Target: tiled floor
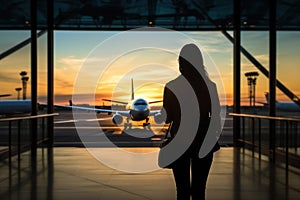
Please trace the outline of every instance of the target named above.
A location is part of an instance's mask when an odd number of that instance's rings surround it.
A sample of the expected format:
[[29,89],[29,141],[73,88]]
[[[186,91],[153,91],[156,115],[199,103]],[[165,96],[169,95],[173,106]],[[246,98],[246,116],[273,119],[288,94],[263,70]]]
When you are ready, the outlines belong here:
[[[58,200],[73,199],[86,199],[91,200],[98,199],[111,200],[116,199],[135,200],[149,199],[160,200],[175,199],[175,187],[171,170],[167,169],[162,169],[147,173],[130,173],[118,171],[110,168],[104,165],[97,160],[84,148],[79,148],[70,147],[66,148],[54,148],[52,156],[47,157],[47,150],[39,150],[36,173],[31,166],[29,154],[23,155],[19,167],[15,157],[10,168],[8,168],[8,162],[2,162],[0,166],[1,171],[0,180],[0,200],[9,199],[51,199]],[[288,184],[286,184],[286,178],[284,168],[276,167],[264,160],[260,161],[247,152],[244,155],[239,149],[229,148],[223,148],[215,154],[215,156],[207,186],[207,199],[217,200],[221,199],[225,200],[276,199],[280,200],[287,199],[300,199],[300,175],[290,171],[288,175]],[[133,148],[132,151],[141,151],[141,148]]]

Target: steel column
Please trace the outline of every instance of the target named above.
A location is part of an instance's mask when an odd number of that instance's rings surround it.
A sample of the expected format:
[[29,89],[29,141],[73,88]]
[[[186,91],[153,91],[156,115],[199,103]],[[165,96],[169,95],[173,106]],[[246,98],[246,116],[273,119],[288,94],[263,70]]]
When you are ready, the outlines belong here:
[[[234,59],[233,74],[233,82],[234,80],[233,87],[234,87],[233,104],[234,105],[233,110],[234,113],[240,113],[240,85],[241,67],[240,60],[241,62],[240,49],[240,1],[238,0],[234,0],[234,50],[233,55]],[[238,139],[240,139],[240,118],[238,117],[234,117],[233,125],[234,137],[234,145],[238,147]]]
[[[54,111],[54,105],[53,107],[54,101],[54,52],[53,54],[54,48],[54,41],[53,13],[54,2],[52,1],[47,1],[48,3],[48,13],[47,20],[48,18],[47,24],[48,22],[47,47],[47,73],[47,83],[48,87],[47,94],[47,113],[51,115]],[[47,123],[48,135],[48,147],[52,147],[53,145],[53,136],[54,132],[53,127],[54,126],[53,121],[53,117],[48,117]]]
[[[276,104],[275,106],[276,100],[276,1],[270,0],[269,1],[269,69],[269,92],[270,96],[269,97],[269,115],[272,116],[276,116]],[[275,161],[275,131],[275,121],[271,120],[270,121],[270,128],[269,126],[270,134],[270,160]]]
[[[32,110],[31,115],[33,116],[37,115],[37,3],[35,0],[31,0],[30,2],[31,10],[31,22],[30,20],[31,26],[31,112]],[[36,159],[37,143],[37,119],[32,119],[31,130],[31,153],[32,159]]]

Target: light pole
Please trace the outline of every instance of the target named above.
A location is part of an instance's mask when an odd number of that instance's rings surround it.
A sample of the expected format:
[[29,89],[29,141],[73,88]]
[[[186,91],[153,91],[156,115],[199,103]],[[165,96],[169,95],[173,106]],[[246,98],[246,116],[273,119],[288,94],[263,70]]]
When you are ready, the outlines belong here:
[[17,99],[20,100],[20,90],[21,92],[22,88],[15,88],[15,89],[17,92]]
[[20,71],[20,74],[22,78],[21,77],[22,82],[23,92],[23,100],[26,100],[26,96],[27,82],[29,79],[30,78],[26,76],[27,74],[27,72],[26,71],[22,71],[21,73]]
[[248,72],[246,73],[245,74],[246,78],[247,77],[249,89],[249,102],[250,100],[249,104],[251,104],[248,106],[253,107],[251,106],[255,107],[255,90],[256,82],[257,78],[255,77],[259,76],[258,72]]

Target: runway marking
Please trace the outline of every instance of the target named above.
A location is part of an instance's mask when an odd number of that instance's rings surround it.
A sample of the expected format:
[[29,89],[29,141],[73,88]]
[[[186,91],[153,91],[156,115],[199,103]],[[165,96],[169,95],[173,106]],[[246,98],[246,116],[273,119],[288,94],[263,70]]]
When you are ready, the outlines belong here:
[[66,120],[64,121],[58,121],[54,122],[54,124],[67,123],[78,122],[78,120]]
[[[73,126],[68,127],[70,126],[58,126],[60,127],[55,127],[55,129],[73,129],[77,128],[82,129],[97,129],[102,128],[100,129],[116,130],[123,130],[123,128],[121,127],[105,126],[93,126],[95,127],[87,126],[88,127],[81,126],[71,127]],[[140,128],[140,131],[144,131],[144,129]]]
[[[78,129],[99,129],[99,127],[75,127]],[[74,127],[56,127],[53,129],[74,129]]]
[[86,119],[82,120],[84,119],[80,120],[67,120],[53,122],[56,124],[67,123],[77,122],[84,121],[88,122],[97,121],[102,121],[111,120],[110,116],[109,118],[105,118],[91,119]]
[[106,118],[91,119],[84,120],[89,122],[92,121],[99,121],[112,120],[112,118],[110,117],[108,117]]

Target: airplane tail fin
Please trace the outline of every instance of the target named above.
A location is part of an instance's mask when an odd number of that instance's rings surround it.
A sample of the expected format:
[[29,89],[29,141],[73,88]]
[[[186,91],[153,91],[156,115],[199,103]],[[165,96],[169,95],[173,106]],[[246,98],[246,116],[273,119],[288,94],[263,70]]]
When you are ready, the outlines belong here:
[[266,92],[265,93],[266,102],[256,101],[256,103],[263,104],[264,106],[269,105],[269,94],[270,93]]
[[[127,102],[120,101],[108,99],[103,99],[101,100],[115,103],[127,105],[129,103]],[[134,100],[134,92],[133,79],[131,79],[131,100]]]
[[131,79],[131,100],[134,100],[134,90],[133,79]]
[[265,92],[265,96],[267,104],[269,104],[269,98],[270,100],[269,96],[269,93],[267,92]]
[[69,100],[69,106],[73,106],[73,104],[72,100]]
[[[270,97],[268,92],[265,92],[265,95],[266,99],[268,105],[269,103]],[[277,102],[277,101],[276,100],[276,102]]]

